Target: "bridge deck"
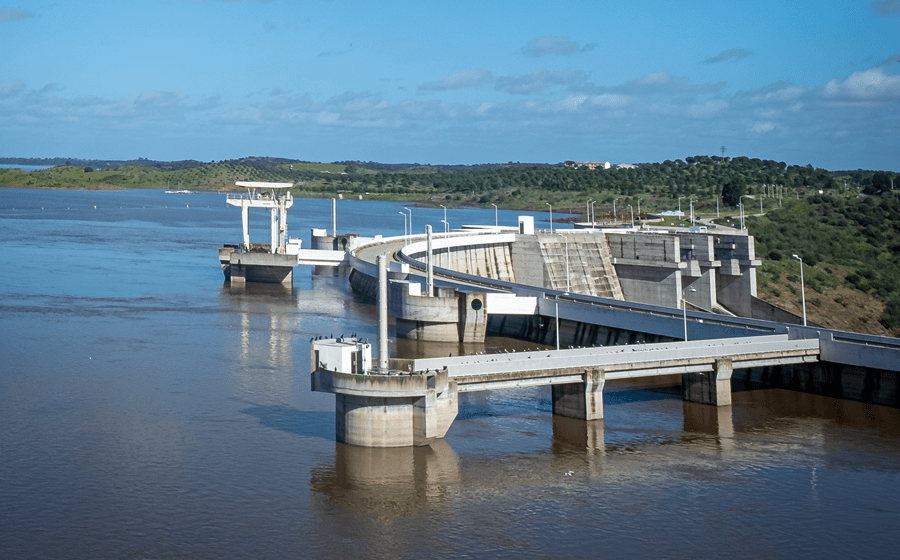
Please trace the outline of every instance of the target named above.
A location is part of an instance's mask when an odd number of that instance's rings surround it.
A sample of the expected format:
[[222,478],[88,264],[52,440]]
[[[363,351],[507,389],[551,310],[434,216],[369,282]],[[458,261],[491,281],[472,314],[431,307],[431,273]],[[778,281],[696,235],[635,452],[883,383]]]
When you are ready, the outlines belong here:
[[411,360],[411,366],[414,371],[447,369],[450,378],[456,380],[460,392],[528,386],[574,383],[581,381],[586,370],[603,369],[607,380],[661,375],[712,372],[718,360],[731,359],[733,369],[818,361],[819,351],[819,339],[789,340],[786,335],[775,335],[711,340],[595,348],[539,351]]

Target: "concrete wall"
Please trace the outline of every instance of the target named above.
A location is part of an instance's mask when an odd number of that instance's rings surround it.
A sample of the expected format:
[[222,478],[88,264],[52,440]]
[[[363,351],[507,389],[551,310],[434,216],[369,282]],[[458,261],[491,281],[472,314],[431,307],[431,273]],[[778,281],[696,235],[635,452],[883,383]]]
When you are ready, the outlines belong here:
[[757,295],[756,272],[755,268],[762,263],[755,258],[755,246],[753,237],[743,235],[730,235],[726,236],[714,236],[715,257],[721,262],[721,267],[717,269],[716,276],[717,301],[728,310],[740,316],[747,317],[752,317],[752,297]]
[[[752,318],[757,319],[802,325],[803,321],[802,317],[793,314],[781,308],[755,297],[751,297],[751,302]],[[807,322],[811,326],[815,326],[814,324]]]
[[681,257],[680,241],[677,236],[660,234],[629,234],[607,233],[611,256],[625,300],[679,308],[683,288],[681,271],[687,267]]
[[897,408],[900,407],[897,397],[899,372],[838,364],[827,362],[821,362],[812,364],[763,367],[734,371],[732,389],[738,391],[771,388],[780,388],[826,396]]
[[545,281],[544,261],[539,241],[536,235],[516,235],[515,240],[511,248],[511,259],[518,283],[530,286],[546,287]]

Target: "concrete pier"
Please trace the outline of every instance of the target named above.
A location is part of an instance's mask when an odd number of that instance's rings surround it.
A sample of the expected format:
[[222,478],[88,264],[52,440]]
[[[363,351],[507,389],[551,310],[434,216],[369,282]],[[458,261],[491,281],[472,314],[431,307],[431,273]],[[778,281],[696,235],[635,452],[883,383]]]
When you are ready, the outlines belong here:
[[[318,363],[312,364],[311,387],[313,391],[333,393],[335,397],[335,437],[338,442],[367,447],[399,447],[428,444],[436,438],[443,438],[458,413],[458,394],[456,381],[450,380],[446,371],[404,372],[394,370],[370,369],[354,370],[364,347],[340,354],[333,350],[342,345],[359,347],[362,343],[355,339],[324,339],[311,342],[311,355]],[[321,357],[330,352],[332,363],[321,362]]]

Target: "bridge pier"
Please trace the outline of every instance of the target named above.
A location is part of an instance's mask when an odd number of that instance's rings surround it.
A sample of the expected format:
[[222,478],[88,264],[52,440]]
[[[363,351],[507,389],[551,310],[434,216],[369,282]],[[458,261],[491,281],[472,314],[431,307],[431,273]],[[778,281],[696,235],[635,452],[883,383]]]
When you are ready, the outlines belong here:
[[552,413],[556,415],[583,420],[598,420],[603,418],[603,400],[602,391],[605,384],[605,372],[601,369],[588,369],[583,374],[581,383],[551,385],[552,395]]
[[733,372],[733,361],[729,358],[716,359],[713,373],[682,373],[682,393],[684,401],[717,406],[728,406],[732,404],[731,393],[731,379]]

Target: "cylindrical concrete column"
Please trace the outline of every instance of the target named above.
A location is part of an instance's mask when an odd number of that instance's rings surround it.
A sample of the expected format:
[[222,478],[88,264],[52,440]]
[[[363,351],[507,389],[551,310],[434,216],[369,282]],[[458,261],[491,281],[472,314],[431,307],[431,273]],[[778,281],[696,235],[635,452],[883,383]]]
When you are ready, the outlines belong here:
[[270,212],[270,253],[275,254],[278,246],[278,238],[277,215],[278,211],[276,207],[273,207]]
[[249,222],[249,204],[245,201],[242,207],[242,237],[245,250],[249,251],[250,247]]
[[429,298],[433,296],[433,262],[432,239],[432,227],[430,224],[426,226],[427,247],[426,266],[426,294]]
[[387,271],[387,256],[382,254],[377,257],[378,275],[379,280],[378,287],[378,298],[379,318],[378,322],[379,332],[379,368],[385,371],[388,367],[388,307],[387,294],[388,290]]

